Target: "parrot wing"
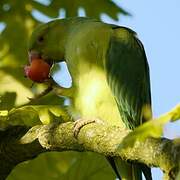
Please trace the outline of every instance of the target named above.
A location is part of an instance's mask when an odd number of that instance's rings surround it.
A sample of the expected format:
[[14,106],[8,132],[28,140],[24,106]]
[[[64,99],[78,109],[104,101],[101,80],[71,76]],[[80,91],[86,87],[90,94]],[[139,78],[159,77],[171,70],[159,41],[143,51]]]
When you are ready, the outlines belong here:
[[[117,103],[118,108],[121,116],[122,121],[124,122],[127,128],[132,129],[140,125],[142,122],[151,118],[151,103],[150,85],[149,70],[147,60],[143,46],[139,39],[136,36],[135,32],[127,28],[123,27],[113,27],[112,28],[114,32],[110,40],[110,43],[106,58],[105,67],[107,78],[108,83]],[[142,179],[142,172],[143,172],[147,180],[152,180],[150,168],[143,164],[129,164],[130,167],[124,169],[124,177],[128,178],[130,172],[133,180],[138,180]],[[126,164],[118,160],[119,164],[122,164],[120,171],[121,176],[122,174],[122,167]],[[149,117],[145,114],[149,114],[146,111],[150,111]],[[117,164],[118,168],[120,166]]]
[[106,71],[107,75],[107,80],[113,94],[114,94],[122,120],[129,129],[133,129],[141,124],[145,117],[143,110],[147,107],[149,107],[151,112],[150,80],[149,77],[149,70],[145,53],[142,43],[136,38],[135,33],[131,30],[127,28],[123,27],[113,27],[114,32],[112,38],[111,36],[110,45],[107,54],[105,66]]

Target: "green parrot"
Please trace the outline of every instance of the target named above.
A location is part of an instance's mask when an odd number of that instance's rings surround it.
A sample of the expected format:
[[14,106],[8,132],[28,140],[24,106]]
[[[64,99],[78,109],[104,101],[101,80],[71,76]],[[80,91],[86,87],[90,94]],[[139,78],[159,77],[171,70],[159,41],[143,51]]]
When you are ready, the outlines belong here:
[[[72,79],[71,93],[66,93],[71,95],[71,103],[69,110],[74,119],[82,118],[83,119],[99,119],[111,125],[115,125],[121,127],[122,131],[127,128],[132,130],[151,118],[151,100],[150,87],[149,70],[146,55],[142,44],[137,37],[135,32],[128,28],[110,24],[107,24],[97,20],[89,18],[75,17],[77,18],[59,19],[41,25],[33,32],[29,42],[29,48],[30,62],[37,58],[41,59],[51,66],[53,63],[65,61]],[[123,161],[119,158],[108,158],[119,179],[138,180],[142,180],[142,171],[148,180],[152,179],[150,168],[142,164],[134,164]]]

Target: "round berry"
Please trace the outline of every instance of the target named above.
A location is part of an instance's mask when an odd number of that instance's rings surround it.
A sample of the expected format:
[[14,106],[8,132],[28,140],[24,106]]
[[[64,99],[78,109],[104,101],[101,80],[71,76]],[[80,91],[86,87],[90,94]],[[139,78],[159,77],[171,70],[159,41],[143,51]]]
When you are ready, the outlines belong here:
[[24,71],[25,71],[25,75],[30,79],[35,82],[39,82],[39,83],[43,82],[49,78],[49,75],[51,66],[43,60],[41,59],[33,59],[30,65],[29,66],[25,66]]

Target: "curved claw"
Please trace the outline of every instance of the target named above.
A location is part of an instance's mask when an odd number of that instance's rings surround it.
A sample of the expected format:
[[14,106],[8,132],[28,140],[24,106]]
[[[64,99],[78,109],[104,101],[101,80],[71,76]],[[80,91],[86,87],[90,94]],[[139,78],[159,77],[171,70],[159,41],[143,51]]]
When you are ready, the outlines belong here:
[[77,138],[80,131],[82,127],[83,127],[88,124],[93,123],[103,123],[103,121],[99,119],[79,119],[74,122],[74,126],[73,133],[75,138]]
[[36,96],[32,98],[28,97],[27,97],[30,101],[34,101],[37,100],[46,95],[53,90],[52,86],[50,86],[42,92],[36,95],[34,95]]

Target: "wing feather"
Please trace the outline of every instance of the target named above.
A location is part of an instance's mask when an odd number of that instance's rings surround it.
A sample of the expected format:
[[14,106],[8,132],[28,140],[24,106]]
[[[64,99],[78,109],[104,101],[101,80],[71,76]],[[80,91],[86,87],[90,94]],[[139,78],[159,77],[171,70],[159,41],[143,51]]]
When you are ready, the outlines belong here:
[[143,112],[144,107],[151,107],[150,84],[149,73],[149,69],[144,49],[142,44],[133,31],[124,27],[113,28],[114,33],[110,41],[110,45],[107,54],[105,66],[106,71],[107,75],[107,80],[110,87],[114,95],[123,121],[129,129],[133,129],[141,124],[145,120]]

